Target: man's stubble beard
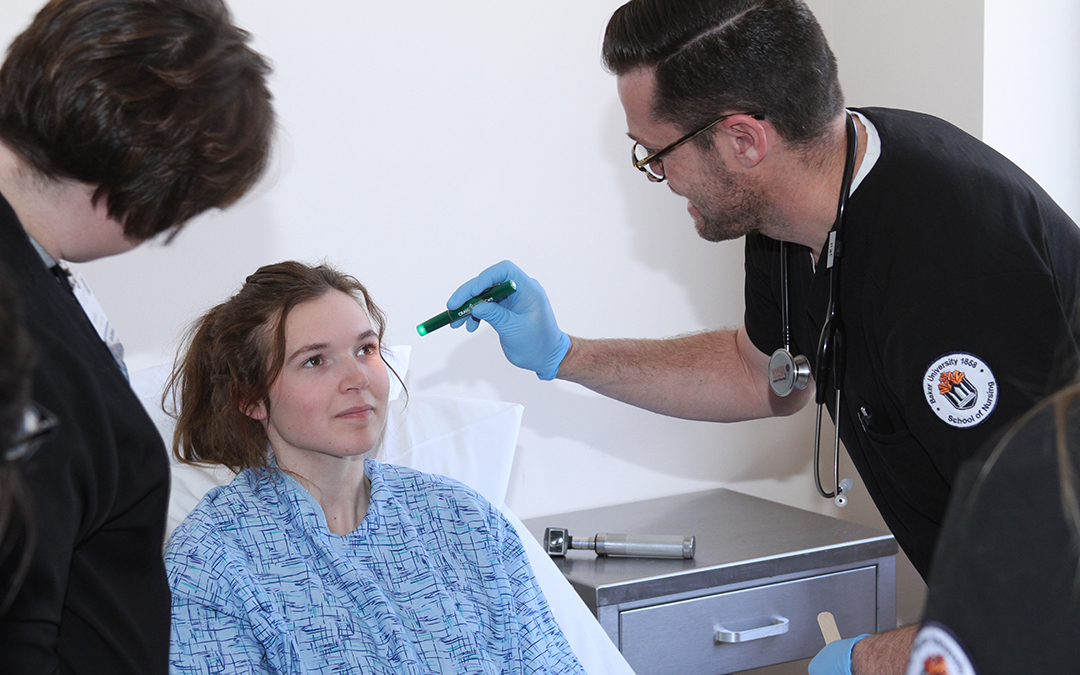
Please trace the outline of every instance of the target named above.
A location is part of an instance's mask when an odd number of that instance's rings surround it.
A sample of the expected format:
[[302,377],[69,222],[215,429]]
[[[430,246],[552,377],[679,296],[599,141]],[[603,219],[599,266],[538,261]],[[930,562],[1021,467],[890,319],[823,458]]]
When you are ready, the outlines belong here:
[[740,176],[727,168],[718,153],[710,150],[702,153],[704,158],[705,180],[699,194],[685,195],[699,213],[694,216],[695,227],[700,237],[711,242],[731,241],[753,232],[764,233],[773,219],[769,217],[770,209],[762,187],[744,176]]

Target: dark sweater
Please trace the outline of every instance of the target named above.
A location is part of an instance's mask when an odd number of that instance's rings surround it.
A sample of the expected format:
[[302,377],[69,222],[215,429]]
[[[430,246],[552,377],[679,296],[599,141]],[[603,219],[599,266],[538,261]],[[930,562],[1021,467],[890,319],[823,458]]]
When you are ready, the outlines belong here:
[[60,421],[59,433],[45,443],[22,469],[35,511],[38,540],[30,572],[14,604],[0,620],[0,673],[67,673],[150,674],[167,672],[170,600],[161,551],[169,491],[168,459],[161,438],[109,352],[72,294],[53,277],[28,239],[9,203],[0,195],[0,264],[16,288],[36,355],[32,396],[36,402],[55,413]]

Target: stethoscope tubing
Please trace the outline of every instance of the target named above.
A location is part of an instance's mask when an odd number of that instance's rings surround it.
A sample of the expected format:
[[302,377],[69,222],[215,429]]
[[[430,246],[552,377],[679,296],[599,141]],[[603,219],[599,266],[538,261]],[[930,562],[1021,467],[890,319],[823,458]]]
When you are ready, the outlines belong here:
[[[828,499],[835,499],[838,506],[846,505],[846,497],[841,495],[846,488],[842,486],[839,477],[839,424],[844,357],[841,333],[841,318],[839,308],[839,261],[843,253],[841,236],[843,228],[846,204],[850,194],[858,145],[858,139],[852,115],[847,112],[846,127],[847,153],[837,208],[837,215],[824,252],[830,276],[829,298],[825,320],[822,326],[817,353],[819,362],[815,363],[815,399],[818,406],[815,428],[813,462],[815,487],[821,496]],[[827,389],[824,380],[828,372],[825,364],[826,352],[832,360],[831,367],[835,395],[834,404],[835,415],[833,461],[833,488],[831,492],[825,490],[820,479],[820,443],[822,416]],[[790,350],[790,335],[787,257],[786,242],[780,241],[780,267],[782,290],[782,317],[784,336],[784,350]]]

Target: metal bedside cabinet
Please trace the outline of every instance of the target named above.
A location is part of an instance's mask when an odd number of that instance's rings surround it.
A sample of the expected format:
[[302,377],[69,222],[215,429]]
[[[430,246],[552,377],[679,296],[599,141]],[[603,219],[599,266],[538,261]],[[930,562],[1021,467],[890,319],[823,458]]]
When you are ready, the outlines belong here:
[[831,611],[844,638],[895,627],[895,558],[898,547],[889,533],[723,489],[715,490],[528,520],[524,524],[541,542],[547,526],[566,528],[572,536],[584,538],[600,533],[695,535],[696,557],[692,560],[599,557],[590,551],[573,550],[555,561],[638,675],[701,673],[729,673],[813,656],[824,645],[816,618],[821,611]]

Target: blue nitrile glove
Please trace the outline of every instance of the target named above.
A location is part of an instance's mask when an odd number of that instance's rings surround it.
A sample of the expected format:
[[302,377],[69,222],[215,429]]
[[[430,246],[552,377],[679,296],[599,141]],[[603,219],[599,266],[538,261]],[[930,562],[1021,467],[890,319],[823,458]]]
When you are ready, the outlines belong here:
[[500,302],[483,303],[474,307],[470,317],[450,324],[454,329],[466,322],[469,333],[475,331],[481,320],[486,321],[497,331],[504,354],[509,361],[518,367],[534,371],[542,381],[554,379],[570,346],[570,339],[558,326],[545,291],[542,286],[510,261],[503,261],[486,269],[478,276],[462,285],[447,301],[448,310],[459,307],[488,288],[509,280],[515,281],[517,291]]
[[851,655],[855,643],[868,635],[864,634],[854,638],[837,640],[827,645],[813,658],[808,667],[808,675],[851,675]]

